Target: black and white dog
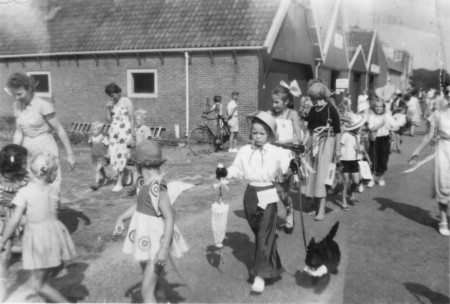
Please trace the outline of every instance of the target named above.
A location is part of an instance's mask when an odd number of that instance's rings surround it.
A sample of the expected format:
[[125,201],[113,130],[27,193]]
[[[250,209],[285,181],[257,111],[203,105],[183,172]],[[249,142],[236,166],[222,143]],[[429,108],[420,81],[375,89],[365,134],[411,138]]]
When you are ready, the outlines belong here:
[[338,266],[340,261],[341,255],[340,251],[339,246],[333,239],[335,236],[340,222],[336,222],[328,234],[324,239],[317,243],[315,242],[314,238],[312,238],[307,248],[307,252],[305,262],[305,266],[304,271],[311,276],[316,278],[320,278],[330,273],[333,274],[338,274]]

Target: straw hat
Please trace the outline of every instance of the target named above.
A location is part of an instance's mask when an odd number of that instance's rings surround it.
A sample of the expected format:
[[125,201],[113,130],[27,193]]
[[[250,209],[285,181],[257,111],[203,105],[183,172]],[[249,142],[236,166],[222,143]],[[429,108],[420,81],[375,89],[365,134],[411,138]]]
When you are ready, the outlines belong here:
[[349,116],[349,122],[345,123],[344,123],[343,127],[344,131],[349,131],[357,129],[361,127],[366,121],[366,116],[362,114],[355,114],[353,112],[351,116]]
[[272,133],[272,137],[276,139],[277,138],[276,125],[275,119],[274,119],[270,113],[263,111],[258,111],[247,115],[247,118],[251,125],[251,123],[255,117],[256,118],[260,120],[267,125]]
[[134,155],[132,156],[132,160],[137,164],[145,166],[159,166],[167,160],[162,158],[162,151],[159,144],[153,141],[149,140],[143,140],[140,144],[136,146]]

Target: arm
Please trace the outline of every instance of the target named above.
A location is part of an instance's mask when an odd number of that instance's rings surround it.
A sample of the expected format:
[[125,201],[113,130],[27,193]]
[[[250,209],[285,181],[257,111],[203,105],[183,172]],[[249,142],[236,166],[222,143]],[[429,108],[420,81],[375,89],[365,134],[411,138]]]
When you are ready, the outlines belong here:
[[431,120],[430,121],[430,128],[428,134],[425,136],[424,137],[422,141],[419,145],[414,151],[411,155],[410,160],[410,161],[418,157],[418,156],[425,147],[430,143],[433,138],[436,131],[436,123],[435,116],[433,115]]
[[72,148],[68,137],[67,134],[62,125],[54,113],[50,114],[45,116],[45,117],[47,121],[53,129],[57,132],[58,136],[63,144],[67,154],[68,160],[69,163],[72,169],[74,169],[73,168],[75,164],[75,160]]
[[12,215],[7,224],[0,241],[0,250],[3,248],[8,239],[12,236],[19,224],[22,216],[24,214],[25,208],[26,207],[16,206]]
[[23,139],[23,132],[21,128],[17,125],[13,137],[13,143],[15,144],[22,145]]
[[112,119],[112,115],[111,113],[113,108],[113,104],[112,101],[108,101],[106,105],[106,117],[105,117],[107,122],[110,123],[111,123]]
[[164,228],[163,239],[161,243],[161,246],[156,256],[155,260],[155,264],[165,264],[168,257],[169,248],[172,241],[174,228],[174,217],[173,213],[167,192],[163,191],[160,192],[159,207],[161,212],[164,219]]
[[341,152],[341,133],[336,133],[338,134],[335,134],[336,139],[335,142],[335,154],[334,152],[335,158],[335,162],[340,162]]
[[116,221],[116,223],[113,234],[117,235],[118,234],[122,233],[122,232],[124,229],[124,221],[125,221],[131,218],[136,209],[136,204],[133,204],[132,206],[128,208],[125,212],[120,215]]

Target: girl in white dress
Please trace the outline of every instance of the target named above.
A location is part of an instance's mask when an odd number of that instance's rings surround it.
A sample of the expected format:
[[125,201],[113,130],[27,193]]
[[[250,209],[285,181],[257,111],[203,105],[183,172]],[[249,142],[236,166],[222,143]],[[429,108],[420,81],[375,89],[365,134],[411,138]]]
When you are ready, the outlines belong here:
[[26,215],[26,222],[22,242],[23,249],[22,253],[23,269],[31,270],[30,285],[35,291],[52,302],[61,303],[67,301],[56,289],[49,284],[49,270],[60,265],[64,261],[71,259],[75,256],[75,248],[69,233],[65,226],[57,219],[56,210],[58,199],[58,190],[51,185],[57,176],[58,160],[56,156],[44,152],[35,155],[30,162],[30,168],[32,179],[27,186],[20,189],[12,202],[15,207],[13,214],[8,222],[0,242],[0,251],[4,246],[20,223],[22,215]]

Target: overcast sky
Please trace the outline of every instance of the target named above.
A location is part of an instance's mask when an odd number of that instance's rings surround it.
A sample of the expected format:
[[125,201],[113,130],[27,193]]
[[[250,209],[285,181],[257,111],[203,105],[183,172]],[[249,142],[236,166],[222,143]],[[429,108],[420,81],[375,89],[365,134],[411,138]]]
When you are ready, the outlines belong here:
[[[380,39],[396,48],[406,50],[414,56],[413,61],[413,68],[422,68],[435,69],[443,67],[450,71],[450,0],[342,0],[343,6],[344,21],[346,26],[357,24],[361,27],[369,29],[378,28]],[[438,50],[443,49],[441,53]]]

